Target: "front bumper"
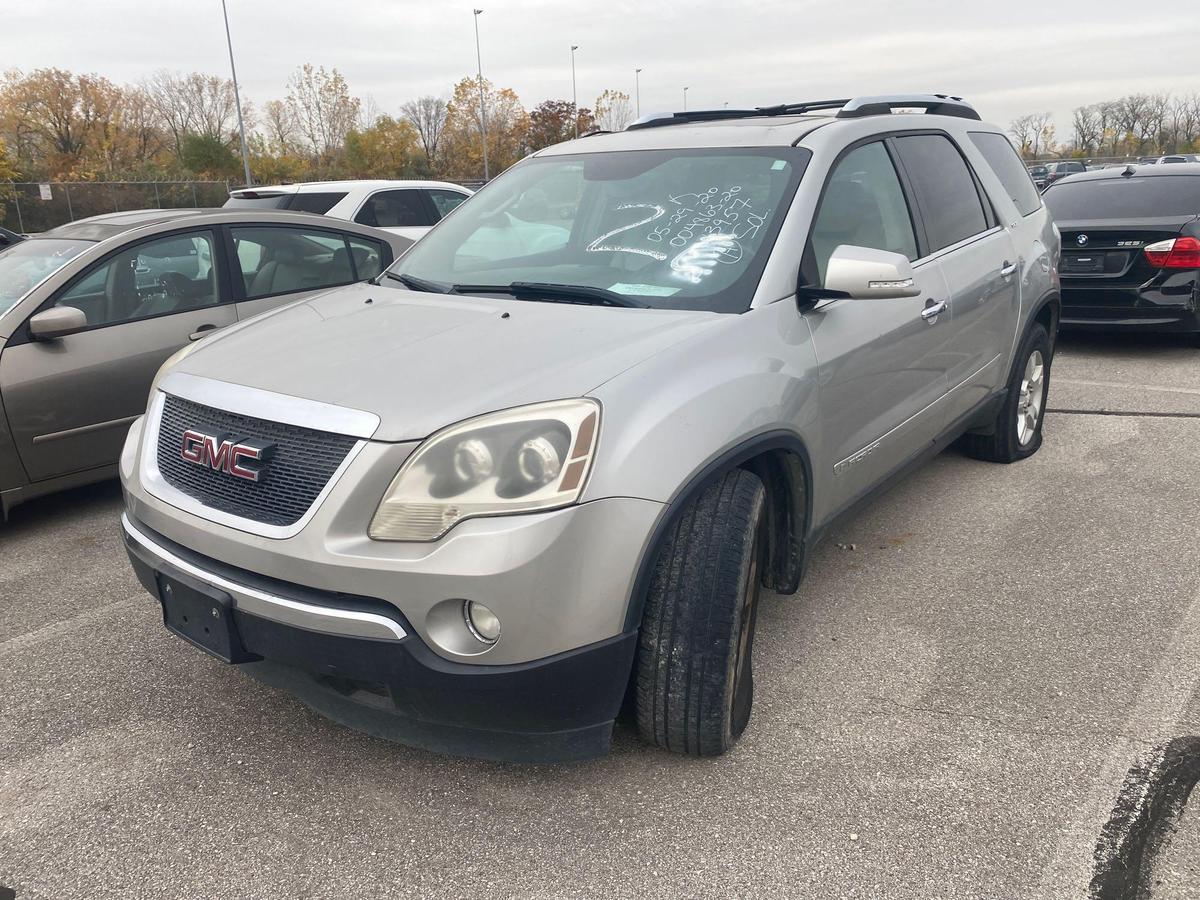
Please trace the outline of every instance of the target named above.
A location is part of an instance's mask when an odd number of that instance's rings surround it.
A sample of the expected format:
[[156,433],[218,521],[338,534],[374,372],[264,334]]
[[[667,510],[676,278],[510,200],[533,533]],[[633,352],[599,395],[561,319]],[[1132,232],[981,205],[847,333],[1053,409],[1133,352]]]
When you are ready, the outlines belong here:
[[294,694],[319,712],[352,728],[437,752],[516,762],[559,762],[602,756],[609,748],[613,723],[622,703],[636,647],[637,632],[621,633],[596,643],[536,661],[513,665],[487,666],[446,660],[428,649],[402,614],[380,599],[316,590],[259,575],[198,555],[125,515],[122,521],[127,552],[140,581],[161,603],[164,580],[218,589],[233,598],[232,629],[248,674]]

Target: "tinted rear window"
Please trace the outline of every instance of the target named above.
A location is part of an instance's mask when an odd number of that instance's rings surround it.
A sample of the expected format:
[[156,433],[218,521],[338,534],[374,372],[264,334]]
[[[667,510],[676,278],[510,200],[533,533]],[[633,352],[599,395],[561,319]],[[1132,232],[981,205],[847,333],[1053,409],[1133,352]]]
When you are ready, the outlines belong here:
[[286,208],[290,210],[307,212],[319,214],[325,214],[334,206],[346,196],[345,192],[304,192],[291,195],[291,202]]
[[1000,181],[1022,215],[1028,215],[1040,208],[1041,202],[1029,174],[1008,139],[1002,135],[993,133],[971,133],[970,137]]
[[896,142],[904,166],[916,190],[924,221],[930,252],[934,252],[987,230],[987,219],[972,175],[958,149],[947,138],[940,135],[912,135],[897,138]]
[[346,192],[312,192],[308,193],[295,193],[232,195],[225,203],[223,208],[240,209],[283,209],[321,214],[325,214],[342,199],[346,196]]
[[1043,194],[1043,198],[1055,219],[1061,221],[1084,220],[1176,217],[1200,214],[1200,176],[1188,175],[1139,177],[1135,176],[1099,180],[1065,181],[1054,184]]

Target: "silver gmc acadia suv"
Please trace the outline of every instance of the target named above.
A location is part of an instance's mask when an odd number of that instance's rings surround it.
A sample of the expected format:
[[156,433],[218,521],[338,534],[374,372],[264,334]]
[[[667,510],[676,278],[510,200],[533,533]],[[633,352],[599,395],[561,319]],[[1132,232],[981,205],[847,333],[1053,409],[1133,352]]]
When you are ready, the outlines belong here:
[[812,548],[840,515],[952,441],[977,458],[1012,463],[1038,450],[1059,310],[1059,236],[1013,146],[959,97],[916,94],[647,116],[620,133],[591,135],[534,153],[460,206],[374,282],[334,289],[228,327],[180,351],[157,374],[146,414],[132,426],[120,463],[126,501],[123,530],[132,564],[175,635],[355,728],[437,751],[524,762],[603,755],[622,707],[632,710],[643,738],[675,752],[708,757],[728,750],[747,726],[753,695],[752,653],[759,591],[796,592]]

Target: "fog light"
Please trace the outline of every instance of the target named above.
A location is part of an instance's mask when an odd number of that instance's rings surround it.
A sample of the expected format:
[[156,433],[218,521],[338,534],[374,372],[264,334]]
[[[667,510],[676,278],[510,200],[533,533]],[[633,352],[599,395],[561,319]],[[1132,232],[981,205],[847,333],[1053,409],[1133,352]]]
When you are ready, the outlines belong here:
[[464,617],[469,629],[478,640],[486,644],[494,644],[499,637],[501,632],[500,622],[496,615],[486,606],[480,603],[472,601],[464,601]]

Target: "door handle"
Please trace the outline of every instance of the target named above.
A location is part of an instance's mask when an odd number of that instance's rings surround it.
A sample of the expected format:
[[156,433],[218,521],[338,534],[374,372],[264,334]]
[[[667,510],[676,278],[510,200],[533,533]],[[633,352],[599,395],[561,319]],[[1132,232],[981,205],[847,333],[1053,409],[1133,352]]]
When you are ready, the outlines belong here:
[[1001,277],[1007,278],[1015,274],[1017,267],[1017,263],[1012,263],[1006,260],[1001,267],[1000,272]]
[[945,300],[937,301],[929,299],[926,306],[921,312],[921,317],[930,324],[934,324],[938,316],[947,309],[948,304]]
[[206,324],[200,326],[193,332],[189,335],[189,342],[195,342],[205,337],[217,328],[217,326],[212,324]]

